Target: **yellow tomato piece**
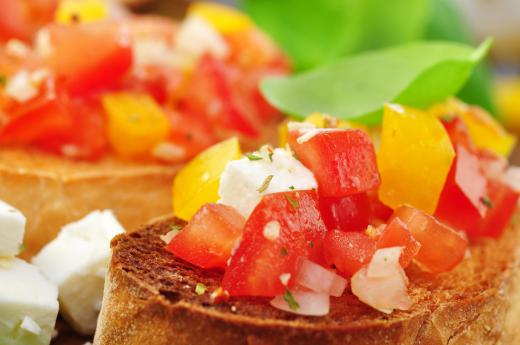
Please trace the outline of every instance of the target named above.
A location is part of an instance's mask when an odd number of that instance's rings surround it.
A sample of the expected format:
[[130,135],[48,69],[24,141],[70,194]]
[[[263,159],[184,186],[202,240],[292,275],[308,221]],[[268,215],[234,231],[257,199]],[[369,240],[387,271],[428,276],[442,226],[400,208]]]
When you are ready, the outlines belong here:
[[196,15],[203,18],[215,27],[221,33],[225,34],[244,31],[253,26],[252,22],[248,16],[228,6],[210,2],[196,2],[189,7],[188,14],[191,15]]
[[446,102],[437,105],[431,108],[430,112],[439,117],[446,116],[459,116],[466,125],[470,136],[476,147],[482,149],[487,149],[501,156],[508,157],[514,147],[516,142],[515,137],[507,132],[493,117],[480,107],[468,105],[456,99],[451,99]]
[[226,165],[230,161],[238,159],[242,156],[239,142],[237,138],[232,138],[215,145],[202,152],[184,167],[175,177],[173,187],[173,204],[174,214],[178,217],[184,220],[189,221],[194,214],[198,211],[200,207],[207,203],[212,203],[218,201],[218,192],[220,177]]
[[498,82],[496,89],[496,93],[495,97],[500,117],[504,124],[510,129],[520,134],[520,79],[506,79]]
[[384,111],[381,136],[381,144],[378,156],[378,165],[382,181],[379,191],[381,201],[394,209],[404,204],[408,204],[431,214],[435,211],[442,190],[455,154],[449,137],[441,122],[433,115],[422,111],[393,104],[386,104]]
[[107,18],[108,14],[108,10],[106,1],[100,0],[61,0],[55,13],[55,21],[64,24],[76,22],[89,22],[101,20]]
[[144,157],[150,154],[152,149],[158,144],[166,139],[169,133],[170,127],[170,123],[166,115],[160,106],[148,95],[144,94],[122,93],[115,93],[111,94],[105,94],[102,98],[103,106],[107,114],[108,122],[107,128],[109,141],[115,152],[123,158],[135,158]]

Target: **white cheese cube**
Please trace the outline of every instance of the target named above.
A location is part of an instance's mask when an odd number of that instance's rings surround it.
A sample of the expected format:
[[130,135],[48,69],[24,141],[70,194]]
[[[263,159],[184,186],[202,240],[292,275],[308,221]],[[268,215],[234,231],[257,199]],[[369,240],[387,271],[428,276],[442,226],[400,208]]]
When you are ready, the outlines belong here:
[[296,159],[295,159],[291,153],[283,149],[275,149],[272,153],[271,157],[262,153],[258,153],[254,154],[253,159],[262,158],[254,161],[247,157],[238,160],[232,161],[227,164],[221,176],[219,189],[220,203],[226,204],[234,207],[247,219],[261,199],[266,194],[285,191],[296,190],[308,190],[317,188],[317,183],[311,171]]
[[1,260],[0,265],[0,344],[11,345],[19,344],[30,345],[46,345],[50,343],[59,309],[57,287],[43,277],[36,267],[16,258]]
[[23,242],[24,230],[25,229],[26,219],[22,213],[6,203],[0,200],[0,257],[12,257],[18,255]]
[[60,302],[62,314],[67,318],[75,329],[84,334],[93,334],[96,324],[102,300],[105,275],[110,257],[110,242],[113,237],[125,231],[110,211],[94,211],[79,221],[66,225],[55,239],[44,247],[37,256],[33,258],[33,262],[49,280],[58,285]]

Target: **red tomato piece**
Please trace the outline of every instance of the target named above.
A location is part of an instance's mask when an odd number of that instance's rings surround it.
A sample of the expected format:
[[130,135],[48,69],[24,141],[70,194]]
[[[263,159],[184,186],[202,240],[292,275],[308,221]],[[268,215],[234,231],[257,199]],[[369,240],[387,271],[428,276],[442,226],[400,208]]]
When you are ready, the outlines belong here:
[[23,103],[12,103],[6,111],[8,118],[8,122],[0,129],[0,142],[6,144],[32,144],[41,140],[46,137],[60,135],[69,131],[73,128],[73,123],[72,118],[64,105],[66,96],[61,93],[54,90],[52,80],[48,80],[43,86],[39,93],[35,98]]
[[397,218],[401,220],[410,231],[412,236],[422,245],[415,259],[422,267],[434,273],[438,273],[450,271],[461,262],[464,257],[468,244],[467,239],[460,233],[445,225],[438,221],[433,217],[417,209],[407,206],[402,206],[395,211],[391,221]]
[[364,231],[367,227],[369,223],[370,211],[370,206],[366,192],[349,196],[336,198],[324,197],[320,197],[320,207],[323,219],[329,230],[354,231]]
[[171,125],[171,132],[168,141],[184,150],[184,155],[179,157],[179,161],[185,161],[192,158],[205,149],[219,141],[212,132],[211,127],[203,118],[188,114],[170,111],[167,112]]
[[412,236],[412,234],[405,224],[398,218],[394,218],[384,229],[377,243],[377,248],[404,247],[400,259],[400,263],[403,268],[406,268],[417,254],[421,248],[421,244]]
[[225,128],[235,130],[249,137],[256,137],[259,133],[258,125],[256,122],[257,116],[254,108],[245,100],[235,96],[241,76],[240,72],[227,65],[208,54],[200,59],[188,83],[185,96],[180,100],[181,109],[189,113],[200,114],[216,126]]
[[370,224],[375,225],[379,225],[386,222],[390,218],[393,213],[393,209],[389,207],[382,203],[379,199],[378,193],[373,191],[367,192],[370,208]]
[[323,248],[325,261],[330,265],[334,265],[340,273],[349,278],[365,265],[369,263],[376,250],[376,241],[364,233],[356,232],[344,232],[335,230],[329,232],[326,236],[324,241]]
[[63,104],[67,112],[72,118],[72,127],[60,134],[48,135],[41,139],[36,143],[41,149],[70,158],[94,160],[100,159],[108,149],[108,142],[106,134],[106,120],[105,115],[98,100],[78,99],[70,100]]
[[0,41],[6,41],[13,38],[29,41],[37,30],[43,25],[51,21],[57,4],[57,0],[0,0]]
[[517,207],[519,195],[511,187],[504,183],[499,181],[490,181],[488,185],[488,199],[486,202],[489,208],[484,219],[479,222],[474,228],[468,230],[468,236],[484,236],[497,238],[501,236],[506,227],[509,223]]
[[244,217],[232,207],[221,204],[206,204],[194,215],[190,221],[171,241],[165,248],[180,258],[197,266],[208,269],[211,268],[225,268],[236,241],[240,237],[245,221]]
[[48,28],[53,48],[52,52],[47,60],[57,77],[59,82],[64,84],[67,89],[74,95],[82,95],[94,92],[100,89],[115,86],[130,68],[132,64],[132,54],[128,29],[121,23],[110,21],[82,23],[71,25],[50,25]]
[[293,285],[298,267],[297,262],[299,257],[309,258],[313,262],[320,262],[321,246],[327,230],[319,212],[318,196],[315,191],[293,191],[270,194],[266,195],[252,213],[245,226],[240,244],[232,258],[230,264],[226,269],[222,284],[223,288],[233,296],[274,296],[284,293],[286,287],[282,283],[280,277],[285,274],[290,274],[289,286]]
[[380,183],[380,177],[377,167],[374,147],[370,138],[364,131],[355,129],[339,130],[321,131],[305,142],[297,143],[298,133],[292,132],[289,137],[289,144],[299,158],[314,174],[318,183],[320,195],[334,197],[340,197],[365,192],[378,187]]

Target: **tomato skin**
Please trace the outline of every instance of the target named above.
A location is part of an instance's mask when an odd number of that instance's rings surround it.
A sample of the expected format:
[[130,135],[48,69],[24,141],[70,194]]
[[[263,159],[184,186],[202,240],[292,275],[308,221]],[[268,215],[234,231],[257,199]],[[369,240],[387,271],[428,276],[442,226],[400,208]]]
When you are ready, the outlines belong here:
[[377,191],[371,191],[367,193],[370,207],[370,224],[377,225],[386,222],[390,218],[393,213],[393,209],[387,206],[380,201]]
[[[181,109],[190,113],[199,114],[203,116],[210,122],[216,126],[238,131],[238,132],[250,137],[255,137],[259,135],[258,125],[254,122],[256,117],[254,110],[238,97],[235,97],[234,93],[238,82],[236,79],[238,72],[209,54],[205,54],[199,61],[188,83],[186,90],[186,94],[179,100]],[[235,80],[232,78],[235,74]]]
[[51,68],[55,73],[59,83],[63,83],[72,95],[83,95],[95,92],[103,88],[114,86],[132,66],[132,53],[128,31],[123,24],[111,21],[84,23],[69,25],[62,25],[54,24],[48,26],[50,38],[54,48],[47,60]]
[[236,241],[240,236],[245,222],[244,217],[233,208],[229,206],[221,204],[206,204],[200,208],[190,221],[171,241],[167,246],[167,250],[182,259],[195,265],[206,269],[213,268],[225,268]]
[[486,216],[474,227],[468,230],[468,235],[472,237],[480,237],[482,236],[496,238],[500,237],[509,223],[517,207],[519,196],[511,187],[500,181],[489,181],[488,188],[488,197],[491,202],[492,207],[488,209]]
[[108,140],[106,134],[106,120],[105,115],[97,99],[72,99],[63,104],[67,112],[72,119],[70,128],[57,135],[49,135],[37,141],[36,145],[41,149],[55,154],[67,156],[67,158],[89,160],[94,161],[100,159],[108,150]]
[[303,143],[297,143],[299,133],[291,132],[289,138],[289,144],[304,165],[308,167],[314,174],[318,183],[320,195],[331,197],[341,197],[364,192],[378,187],[380,183],[380,177],[377,167],[374,147],[370,138],[364,131],[356,129],[343,130],[322,131]]
[[487,181],[480,168],[479,160],[477,156],[469,151],[462,144],[455,144],[456,156],[446,181],[438,203],[435,215],[441,221],[457,229],[468,231],[481,221],[488,210],[481,200],[485,197],[486,191]]
[[[226,269],[222,283],[222,287],[229,292],[231,296],[274,296],[284,293],[286,287],[280,282],[280,275],[288,273],[292,275],[288,285],[292,286],[298,267],[297,262],[299,257],[309,258],[312,262],[320,262],[321,248],[323,239],[327,231],[319,211],[318,196],[315,191],[293,191],[265,195],[246,222],[240,244]],[[279,236],[270,239],[264,235],[264,229],[268,223],[269,228],[276,227],[276,221],[279,226]]]
[[67,96],[55,89],[53,80],[47,80],[40,89],[38,95],[24,103],[12,102],[5,111],[8,117],[7,123],[1,128],[0,135],[0,143],[12,145],[33,144],[41,140],[46,137],[60,135],[65,133],[73,127],[72,118],[67,111],[65,104],[67,101]]
[[415,239],[410,231],[404,223],[398,218],[394,218],[384,229],[377,242],[377,248],[387,248],[399,246],[404,248],[399,260],[402,267],[406,268],[417,254],[421,248],[421,244]]
[[391,221],[397,218],[402,221],[410,231],[412,236],[422,245],[415,259],[422,267],[434,273],[438,273],[450,271],[461,262],[464,257],[468,244],[468,240],[458,232],[436,220],[435,218],[418,209],[407,206],[401,206],[394,212]]
[[57,4],[57,0],[0,0],[0,42],[14,38],[26,41],[30,41],[35,32],[43,25],[52,20],[53,15]]
[[337,198],[320,197],[320,207],[323,219],[329,230],[354,231],[364,231],[367,227],[369,223],[370,207],[366,192],[349,196]]
[[343,276],[350,277],[360,269],[369,262],[376,250],[376,241],[370,237],[363,233],[357,232],[345,232],[333,230],[326,235],[323,246],[325,262],[330,265],[334,265]]

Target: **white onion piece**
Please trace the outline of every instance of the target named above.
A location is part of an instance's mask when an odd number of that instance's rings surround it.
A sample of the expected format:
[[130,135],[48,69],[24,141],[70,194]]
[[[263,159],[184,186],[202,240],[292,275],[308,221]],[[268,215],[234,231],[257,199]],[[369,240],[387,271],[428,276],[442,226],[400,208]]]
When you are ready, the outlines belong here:
[[329,295],[325,293],[295,291],[291,293],[299,306],[293,310],[289,306],[282,295],[277,296],[269,303],[274,307],[281,310],[300,315],[311,316],[323,316],[328,314],[330,307]]
[[347,285],[347,280],[340,276],[305,258],[301,263],[295,282],[299,285],[315,292],[324,293],[336,297],[340,297],[343,293]]
[[[353,294],[357,296],[360,300],[373,308],[385,313],[391,313],[394,309],[407,310],[411,307],[412,303],[407,291],[408,280],[404,271],[399,263],[399,255],[395,254],[398,250],[394,247],[377,250],[369,265],[365,266],[354,275],[351,280],[351,286]],[[400,254],[401,248],[398,248]],[[383,253],[377,253],[383,250]]]
[[401,247],[391,247],[377,250],[374,254],[372,258],[367,267],[367,273],[368,277],[373,278],[382,278],[393,275],[395,270],[396,265],[400,267],[399,264],[399,259],[401,255],[403,248]]
[[517,192],[520,192],[520,167],[511,167],[509,168],[508,168],[503,177],[503,182],[510,186],[513,189]]

